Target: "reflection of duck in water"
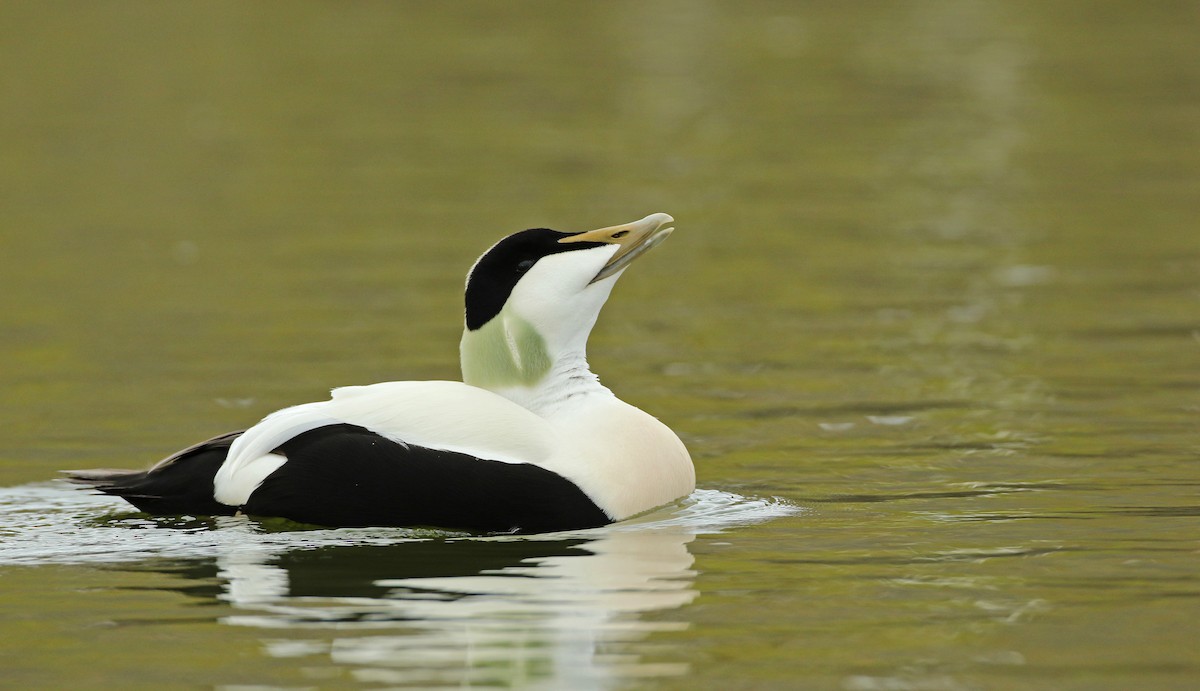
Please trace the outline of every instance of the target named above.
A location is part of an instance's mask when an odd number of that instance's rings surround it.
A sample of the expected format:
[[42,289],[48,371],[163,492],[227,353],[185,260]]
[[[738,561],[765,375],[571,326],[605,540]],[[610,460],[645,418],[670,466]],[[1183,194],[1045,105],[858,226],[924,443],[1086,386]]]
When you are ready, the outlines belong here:
[[220,619],[223,624],[258,629],[267,635],[264,652],[336,680],[342,674],[397,686],[459,687],[492,686],[559,689],[603,689],[620,687],[623,679],[677,675],[687,669],[661,646],[642,643],[652,633],[683,629],[688,625],[667,612],[695,601],[693,557],[687,548],[696,531],[686,526],[641,521],[556,539],[499,537],[411,541],[382,545],[350,544],[298,549],[256,541],[231,541],[215,558],[191,563],[185,593],[209,600],[215,593],[197,590],[194,583],[220,583],[216,597],[235,608]]
[[689,494],[694,488],[694,469],[685,447],[671,430],[648,414],[616,398],[588,368],[585,350],[588,336],[615,283],[628,264],[669,236],[671,217],[660,213],[629,224],[576,234],[536,228],[511,235],[488,250],[470,270],[466,288],[465,328],[460,349],[464,382],[394,382],[336,389],[329,400],[279,410],[244,432],[220,436],[174,454],[147,471],[72,471],[70,477],[154,514],[230,515],[239,512],[331,526],[420,525],[491,532],[538,532],[590,527],[620,520]]
[[[430,619],[455,617],[448,604],[459,596],[488,595],[491,607],[506,611],[521,608],[520,602],[541,602],[547,611],[602,599],[613,612],[666,609],[690,602],[697,594],[691,589],[694,558],[686,548],[696,537],[691,527],[649,523],[627,530],[576,532],[552,539],[499,537],[403,540],[386,544],[335,544],[303,549],[251,542],[222,546],[214,560],[215,569],[189,573],[191,579],[204,580],[219,576],[228,582],[220,598],[251,609],[261,604],[302,606],[296,610],[272,610],[279,615],[294,616],[294,624],[336,618],[342,621],[353,608],[342,610],[344,604],[357,606],[373,600],[375,606],[363,608],[374,622],[389,618],[412,620],[416,610],[431,606]],[[440,608],[426,603],[435,591]],[[190,567],[197,570],[206,560],[194,560]],[[647,600],[647,607],[631,605],[635,600]]]

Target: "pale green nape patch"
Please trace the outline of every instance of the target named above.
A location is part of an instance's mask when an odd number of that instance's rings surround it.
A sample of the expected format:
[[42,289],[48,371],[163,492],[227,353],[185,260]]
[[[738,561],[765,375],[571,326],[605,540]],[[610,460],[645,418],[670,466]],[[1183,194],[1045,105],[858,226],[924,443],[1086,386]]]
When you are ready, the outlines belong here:
[[474,386],[490,389],[514,386],[529,386],[535,384],[549,372],[552,362],[545,340],[532,324],[508,310],[507,305],[498,315],[477,330],[465,332],[460,346],[463,381]]

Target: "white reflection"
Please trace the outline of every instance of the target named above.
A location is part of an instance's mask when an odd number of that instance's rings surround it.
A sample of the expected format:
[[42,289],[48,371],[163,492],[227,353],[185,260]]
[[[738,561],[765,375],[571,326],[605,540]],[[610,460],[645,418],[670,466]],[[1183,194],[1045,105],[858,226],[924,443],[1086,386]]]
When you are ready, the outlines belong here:
[[[443,551],[451,573],[472,562],[483,565],[476,573],[371,579],[367,582],[338,582],[337,574],[320,575],[321,568],[335,565],[338,557],[287,562],[269,550],[239,547],[217,557],[221,576],[227,581],[225,598],[245,613],[226,618],[226,623],[280,630],[307,630],[305,641],[277,640],[266,645],[268,654],[289,658],[327,655],[330,662],[348,668],[356,680],[390,684],[465,685],[497,683],[572,689],[607,688],[626,678],[685,674],[686,664],[643,662],[633,644],[653,632],[686,628],[683,622],[641,620],[639,615],[680,607],[695,599],[693,560],[686,546],[695,538],[696,530],[666,522],[577,534],[559,539],[471,539],[408,542]],[[397,569],[403,572],[406,543],[389,547]],[[313,595],[295,587],[295,581],[316,579],[321,594]],[[490,547],[512,554],[512,563],[496,566]],[[347,594],[365,585],[380,589],[376,597]],[[332,631],[326,644],[311,640],[312,629]],[[463,562],[460,550],[482,552]]]

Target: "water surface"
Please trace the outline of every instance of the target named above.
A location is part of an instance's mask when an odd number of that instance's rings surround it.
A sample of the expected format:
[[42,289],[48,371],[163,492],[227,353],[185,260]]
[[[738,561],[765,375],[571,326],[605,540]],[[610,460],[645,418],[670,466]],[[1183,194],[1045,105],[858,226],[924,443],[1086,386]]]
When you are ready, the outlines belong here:
[[[987,689],[1193,688],[1200,675],[1200,239],[1200,15],[1190,3],[924,1],[804,7],[772,2],[344,4],[6,4],[0,14],[0,363],[0,631],[5,681],[16,686],[225,687],[380,687]],[[144,466],[185,444],[249,424],[274,408],[324,397],[328,387],[393,379],[456,378],[462,277],[477,254],[507,232],[536,225],[583,231],[660,211],[676,216],[678,233],[624,276],[592,337],[590,361],[609,387],[678,430],[696,458],[700,493],[639,522],[590,532],[509,541],[397,530],[329,531],[239,520],[150,519],[52,481],[58,468]]]

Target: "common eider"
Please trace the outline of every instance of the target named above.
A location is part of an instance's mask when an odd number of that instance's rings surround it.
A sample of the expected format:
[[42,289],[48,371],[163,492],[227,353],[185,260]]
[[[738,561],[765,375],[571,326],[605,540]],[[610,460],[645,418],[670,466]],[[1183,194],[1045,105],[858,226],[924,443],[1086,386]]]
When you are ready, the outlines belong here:
[[529,229],[506,237],[487,250],[470,269],[465,288],[465,327],[459,348],[463,381],[402,381],[333,389],[330,400],[283,408],[243,431],[224,434],[179,451],[145,471],[115,470],[67,471],[68,479],[121,498],[152,515],[245,515],[282,518],[324,526],[423,526],[488,533],[532,533],[596,527],[630,517],[691,494],[695,484],[693,463],[681,439],[655,417],[617,398],[588,367],[586,341],[615,283],[631,262],[669,237],[673,217],[658,212],[631,223],[584,232]]

